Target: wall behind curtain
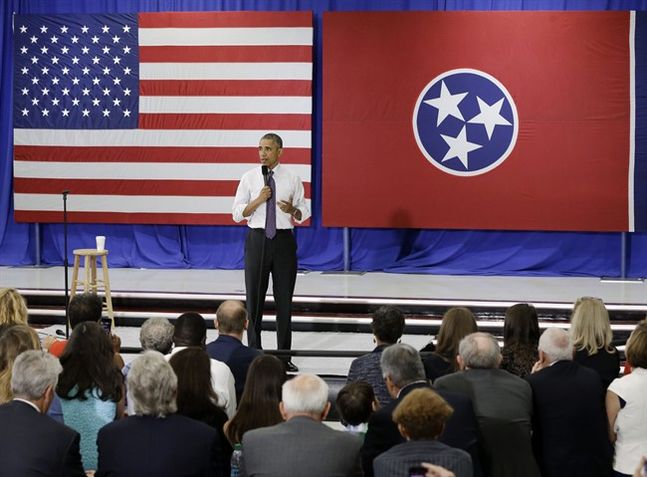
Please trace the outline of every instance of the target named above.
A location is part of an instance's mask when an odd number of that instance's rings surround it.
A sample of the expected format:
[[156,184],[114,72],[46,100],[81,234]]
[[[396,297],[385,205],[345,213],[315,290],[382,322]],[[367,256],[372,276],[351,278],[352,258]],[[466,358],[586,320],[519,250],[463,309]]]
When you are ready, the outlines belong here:
[[[0,265],[30,265],[35,263],[37,243],[42,264],[60,265],[63,261],[63,228],[61,224],[17,224],[13,219],[12,182],[12,127],[11,114],[12,60],[11,13],[119,13],[145,11],[292,10],[312,10],[314,14],[315,38],[315,61],[313,101],[313,226],[296,230],[300,268],[310,270],[338,270],[343,268],[343,230],[321,226],[321,61],[322,15],[324,11],[375,10],[592,10],[647,9],[647,1],[551,0],[524,1],[520,0],[336,0],[159,0],[155,2],[138,0],[5,0],[0,5],[1,22],[0,105]],[[575,276],[618,276],[620,268],[620,234],[602,233],[431,230],[351,229],[350,234],[350,257],[352,270],[450,274]],[[175,226],[84,224],[69,224],[69,250],[93,246],[95,234],[107,236],[111,267],[239,269],[243,266],[243,242],[246,230],[244,226]],[[647,234],[628,234],[628,273],[632,276],[647,275]]]

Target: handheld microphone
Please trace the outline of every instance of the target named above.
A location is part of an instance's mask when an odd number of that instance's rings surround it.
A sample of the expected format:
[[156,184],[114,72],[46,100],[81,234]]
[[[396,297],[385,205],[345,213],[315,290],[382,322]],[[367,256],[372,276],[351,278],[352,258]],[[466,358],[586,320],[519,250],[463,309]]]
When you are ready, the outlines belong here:
[[69,194],[69,190],[63,190],[62,193],[63,196],[67,196]]
[[268,184],[268,179],[269,171],[268,166],[263,165],[261,169],[262,169],[262,174],[264,179],[264,183],[266,187]]

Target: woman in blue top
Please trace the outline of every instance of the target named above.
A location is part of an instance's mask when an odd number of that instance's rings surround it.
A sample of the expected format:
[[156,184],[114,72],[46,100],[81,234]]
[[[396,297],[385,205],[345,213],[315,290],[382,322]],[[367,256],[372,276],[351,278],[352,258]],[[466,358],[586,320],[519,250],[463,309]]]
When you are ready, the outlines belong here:
[[111,341],[97,322],[83,322],[75,327],[70,339],[60,360],[63,370],[59,378],[56,391],[61,400],[64,423],[81,434],[80,447],[84,468],[88,470],[97,468],[97,449],[96,442],[99,429],[115,419],[123,416],[124,408],[123,376],[114,361],[114,353]]

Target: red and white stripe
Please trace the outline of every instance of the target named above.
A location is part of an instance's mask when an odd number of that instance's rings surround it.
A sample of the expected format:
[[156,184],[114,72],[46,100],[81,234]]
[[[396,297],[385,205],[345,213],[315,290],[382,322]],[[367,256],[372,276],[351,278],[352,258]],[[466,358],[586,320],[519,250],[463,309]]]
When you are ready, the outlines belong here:
[[231,224],[231,206],[238,181],[244,172],[259,164],[256,149],[261,136],[270,130],[282,136],[285,148],[281,160],[303,179],[307,199],[311,196],[312,53],[313,33],[311,12],[171,12],[139,14],[140,76],[139,128],[131,130],[70,130],[14,129],[14,197],[16,220],[31,222],[57,222],[62,220],[61,190],[69,190],[68,219],[73,222],[196,224]]

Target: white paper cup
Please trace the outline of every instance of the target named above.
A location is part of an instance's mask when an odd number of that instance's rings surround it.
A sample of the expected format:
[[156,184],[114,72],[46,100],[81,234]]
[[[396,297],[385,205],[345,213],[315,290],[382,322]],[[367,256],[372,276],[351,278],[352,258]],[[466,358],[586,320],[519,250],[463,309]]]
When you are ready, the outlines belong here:
[[105,248],[105,243],[106,237],[104,236],[96,236],[96,249],[99,251],[103,251]]

